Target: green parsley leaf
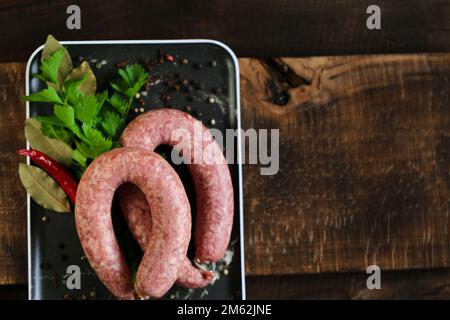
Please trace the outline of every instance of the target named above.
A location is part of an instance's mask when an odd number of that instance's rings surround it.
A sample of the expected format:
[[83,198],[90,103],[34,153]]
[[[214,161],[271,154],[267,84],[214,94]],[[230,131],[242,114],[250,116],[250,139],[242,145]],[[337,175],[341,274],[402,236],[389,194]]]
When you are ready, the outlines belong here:
[[75,141],[77,149],[76,148],[77,153],[77,157],[80,155],[87,159],[88,158],[94,159],[97,157],[97,153],[87,144],[83,142]]
[[135,84],[141,82],[144,77],[146,81],[148,77],[148,74],[141,65],[137,64],[133,64],[125,67],[125,69],[119,69],[119,74],[126,82],[130,87],[134,86]]
[[36,119],[40,121],[41,123],[45,123],[50,124],[56,126],[60,126],[64,127],[65,126],[63,122],[58,118],[54,115],[51,115],[47,116],[36,116]]
[[119,115],[114,112],[108,110],[104,113],[101,124],[102,127],[109,136],[113,138],[117,138],[118,133],[121,132],[124,127],[125,123],[125,119],[121,118]]
[[103,105],[107,100],[108,96],[108,92],[106,90],[102,92],[96,94],[96,98],[98,103],[98,108],[97,113],[98,115],[98,111],[99,113]]
[[99,105],[97,100],[95,96],[86,96],[82,95],[78,101],[74,104],[75,116],[78,120],[90,126],[91,126],[95,123]]
[[77,163],[83,170],[86,168],[87,164],[87,158],[78,148],[72,152],[72,157],[75,163]]
[[73,68],[72,64],[72,60],[66,48],[61,45],[52,35],[48,35],[42,53],[41,57],[41,61],[48,58],[55,52],[60,49],[63,49],[64,52],[61,60],[58,72],[58,86],[60,86],[63,81],[72,70]]
[[50,138],[59,139],[69,145],[72,143],[73,139],[73,134],[68,130],[62,127],[53,125],[49,123],[43,122],[41,122],[41,132],[46,136]]
[[49,102],[57,104],[62,104],[63,102],[55,89],[51,87],[48,87],[48,88],[38,92],[25,97],[23,98],[27,101],[36,102]]
[[83,124],[82,128],[85,135],[88,140],[88,143],[91,148],[96,155],[97,156],[106,151],[110,150],[112,145],[112,141],[111,140],[104,137],[102,133],[98,130],[90,127],[85,124]]
[[66,80],[64,83],[63,96],[66,102],[70,104],[74,104],[80,99],[83,94],[79,89],[80,85],[84,82],[85,78],[85,76],[80,79],[76,79]]
[[54,108],[54,112],[57,118],[63,122],[68,128],[71,128],[75,126],[75,112],[73,107],[72,106],[64,105],[55,105]]
[[54,113],[58,119],[62,121],[68,129],[70,129],[77,137],[86,142],[86,137],[84,137],[84,136],[75,120],[75,112],[73,107],[72,106],[64,105],[55,105],[54,108]]
[[128,105],[127,101],[118,93],[113,93],[109,100],[108,101],[121,116],[125,115],[128,111],[129,106]]
[[65,48],[61,48],[56,51],[49,56],[51,57],[46,58],[41,61],[41,67],[40,65],[41,74],[39,74],[39,79],[44,79],[49,82],[54,84],[58,84],[58,73],[64,53]]
[[124,94],[130,99],[133,99],[135,95],[142,87],[146,83],[148,79],[148,73],[144,70],[142,66],[138,64],[127,65],[124,69],[119,69],[118,72],[121,77],[121,79],[111,82],[110,84],[115,90]]

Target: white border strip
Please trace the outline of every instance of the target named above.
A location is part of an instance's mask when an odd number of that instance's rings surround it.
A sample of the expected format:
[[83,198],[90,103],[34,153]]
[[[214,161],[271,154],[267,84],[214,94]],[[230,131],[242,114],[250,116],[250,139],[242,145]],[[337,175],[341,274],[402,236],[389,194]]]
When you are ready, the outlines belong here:
[[[241,282],[242,300],[246,299],[245,265],[244,244],[244,230],[243,207],[243,178],[241,152],[241,120],[240,97],[240,77],[239,64],[235,53],[226,45],[219,41],[207,39],[188,39],[186,40],[110,40],[88,41],[60,41],[61,44],[86,44],[90,45],[103,44],[199,44],[204,43],[216,45],[226,50],[232,58],[236,71],[235,75],[236,91],[237,122],[238,136],[238,166],[239,184],[238,188],[239,198],[240,243],[241,263]],[[31,299],[31,266],[30,259],[31,255],[30,204],[30,197],[27,193],[27,238],[28,266],[28,299]],[[31,55],[26,65],[25,88],[26,95],[30,94],[29,89],[31,63],[35,56],[43,49],[44,45],[40,45]],[[26,118],[29,119],[29,103],[27,100],[26,105]],[[26,144],[27,150],[29,147],[29,143],[27,140]],[[27,164],[31,164],[29,158],[27,158]]]

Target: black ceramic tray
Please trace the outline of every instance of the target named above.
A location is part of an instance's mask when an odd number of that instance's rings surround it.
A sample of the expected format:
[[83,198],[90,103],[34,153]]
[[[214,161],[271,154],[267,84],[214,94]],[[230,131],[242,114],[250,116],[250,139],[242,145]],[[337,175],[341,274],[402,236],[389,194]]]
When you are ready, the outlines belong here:
[[[237,59],[230,49],[219,42],[207,40],[171,40],[167,41],[116,41],[62,42],[68,49],[76,67],[83,59],[89,61],[97,78],[98,90],[110,89],[108,83],[117,75],[117,64],[126,60],[151,65],[150,72],[153,84],[146,96],[142,97],[145,101],[145,110],[164,107],[177,108],[190,113],[206,125],[225,131],[225,129],[240,129],[239,84],[239,73]],[[94,273],[85,257],[76,232],[73,214],[63,214],[50,211],[41,207],[28,197],[28,267],[29,299],[114,299]],[[220,278],[213,284],[204,289],[190,290],[174,286],[164,298],[169,299],[245,299],[245,285],[243,251],[242,198],[242,177],[241,168],[238,161],[239,153],[235,152],[236,160],[229,166],[233,180],[235,200],[235,216],[231,243],[225,259],[215,266]],[[38,70],[42,47],[34,52],[28,61],[26,73],[26,93],[30,94],[41,90],[44,84],[33,77]],[[65,283],[68,265],[78,265],[81,269],[81,289],[69,290]],[[191,203],[194,220],[195,212],[194,189],[188,172],[183,165],[175,168],[180,175]],[[34,103],[27,103],[27,118],[49,113],[52,107]],[[158,63],[166,52],[174,58],[173,62]],[[130,119],[139,114],[140,104],[130,112]],[[116,224],[124,223],[118,217],[114,218],[114,209],[113,216]],[[127,247],[121,250],[136,250],[136,244],[132,243],[133,248]],[[192,240],[189,254],[192,259]],[[241,150],[236,141],[236,151]]]

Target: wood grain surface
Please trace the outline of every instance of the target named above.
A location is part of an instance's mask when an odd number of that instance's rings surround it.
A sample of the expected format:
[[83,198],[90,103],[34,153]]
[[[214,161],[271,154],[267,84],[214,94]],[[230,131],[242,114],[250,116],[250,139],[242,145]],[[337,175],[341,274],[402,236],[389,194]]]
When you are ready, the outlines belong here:
[[273,176],[261,176],[257,166],[247,165],[244,172],[244,190],[247,272],[254,275],[355,271],[364,271],[368,265],[378,264],[382,270],[441,267],[450,266],[448,220],[450,192],[450,110],[449,106],[450,54],[424,55],[350,56],[344,57],[293,58],[263,61],[252,59],[240,59],[243,126],[247,128],[280,128],[280,172]]
[[24,95],[24,78],[25,68],[24,64],[14,63],[0,64],[0,184],[1,188],[0,197],[0,284],[26,283],[26,195],[18,179],[17,170],[19,161],[24,161],[16,155],[15,150],[24,147],[25,141],[23,130],[23,123],[25,119],[25,111],[24,104],[19,98]]
[[[241,57],[265,57],[382,53],[400,53],[450,51],[450,0],[379,0],[375,2],[370,0],[263,0],[198,0],[194,1],[140,0],[79,0],[75,2],[81,8],[81,30],[66,29],[67,7],[74,2],[69,0],[1,0],[0,8],[0,61],[25,61],[34,49],[39,46],[48,33],[52,33],[60,40],[144,39],[209,38],[225,42]],[[379,5],[382,12],[381,30],[370,31],[366,27],[367,7],[373,4]]]
[[[367,274],[363,272],[357,273],[334,273],[268,276],[246,276],[247,299],[265,299],[269,300],[280,299],[355,299],[363,300],[372,299],[450,299],[450,268],[437,269],[431,269],[391,271],[382,272],[381,281],[382,290],[368,290],[366,286]],[[0,300],[9,299],[27,299],[27,285],[10,285],[8,286],[0,286]]]
[[381,277],[381,290],[367,290],[366,281],[368,276],[365,272],[357,273],[329,273],[273,276],[248,276],[246,280],[248,297],[250,299],[339,299],[350,300],[393,299],[414,299],[445,300],[450,299],[450,268],[445,268],[434,269],[383,271]]
[[[280,128],[280,172],[274,176],[260,176],[259,166],[246,165],[244,175],[244,194],[247,274],[263,275],[355,271],[363,273],[368,264],[377,263],[383,270],[449,267],[448,217],[450,144],[448,96],[450,73],[450,54],[429,54],[425,55],[397,55],[274,59],[270,60],[240,59],[243,127],[248,128]],[[13,152],[24,145],[23,133],[24,105],[18,98],[23,94],[24,65],[19,63],[0,64],[1,132],[1,189],[0,252],[1,261],[0,283],[23,283],[25,279],[25,195],[16,176],[18,159]]]

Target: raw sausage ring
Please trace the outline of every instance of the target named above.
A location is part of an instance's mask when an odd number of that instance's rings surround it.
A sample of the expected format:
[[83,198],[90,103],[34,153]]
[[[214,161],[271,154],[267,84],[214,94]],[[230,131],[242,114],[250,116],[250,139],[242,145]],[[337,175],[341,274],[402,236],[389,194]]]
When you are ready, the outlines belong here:
[[[142,250],[144,252],[151,235],[152,223],[150,208],[143,192],[136,186],[130,183],[125,183],[119,187],[116,193],[118,197],[121,210],[130,231]],[[179,271],[176,284],[188,288],[201,288],[210,284],[214,277],[213,273],[204,269],[198,268],[194,268],[190,261],[186,256],[183,262],[178,271]]]
[[[85,253],[91,265],[101,280],[115,296],[124,299],[133,299],[135,291],[140,297],[147,298],[153,297],[158,298],[167,292],[176,280],[180,267],[186,256],[190,237],[191,225],[190,205],[182,184],[177,174],[165,160],[154,152],[138,148],[118,148],[103,154],[92,162],[82,177],[76,195],[75,217],[78,234]],[[125,182],[131,182],[143,191],[152,213],[152,230],[141,262],[138,269],[134,289],[129,268],[121,252],[114,233],[111,216],[111,207],[115,190]]]
[[[130,122],[120,138],[120,143],[125,146],[145,148],[152,151],[161,144],[172,146],[180,153],[186,152],[182,155],[186,161],[195,185],[197,209],[197,219],[195,231],[196,259],[205,263],[214,262],[223,258],[230,239],[233,221],[234,206],[232,182],[227,163],[220,147],[216,142],[208,129],[202,123],[186,113],[173,109],[158,109],[147,112]],[[145,225],[150,225],[150,211],[144,197],[138,195],[139,191],[133,191],[131,186],[126,192],[119,192],[119,200],[121,204],[122,210],[131,231],[141,247],[145,247],[146,239],[150,237],[151,227],[139,227]],[[210,281],[212,277],[203,270],[197,270],[186,257],[177,280],[177,284],[190,288],[205,287]],[[214,159],[215,163],[206,161],[198,163],[198,154],[200,150],[202,159]],[[186,132],[190,139],[182,140],[187,137],[176,135],[176,130]]]

